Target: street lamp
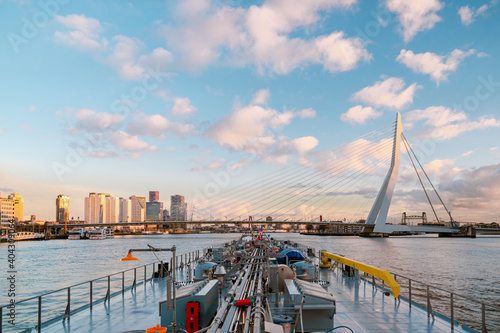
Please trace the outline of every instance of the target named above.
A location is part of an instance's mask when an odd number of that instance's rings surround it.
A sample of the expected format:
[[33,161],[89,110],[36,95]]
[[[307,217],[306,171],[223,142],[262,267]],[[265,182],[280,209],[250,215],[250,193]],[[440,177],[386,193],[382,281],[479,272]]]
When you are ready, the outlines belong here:
[[[175,276],[176,266],[176,247],[175,245],[170,248],[156,248],[148,244],[149,249],[129,249],[128,254],[123,258],[121,258],[121,261],[131,261],[138,260],[138,258],[132,256],[132,252],[155,252],[168,251],[173,253],[172,264],[172,272],[173,294],[173,333],[177,333],[176,326],[176,280]],[[163,262],[161,262],[161,268],[163,272]]]

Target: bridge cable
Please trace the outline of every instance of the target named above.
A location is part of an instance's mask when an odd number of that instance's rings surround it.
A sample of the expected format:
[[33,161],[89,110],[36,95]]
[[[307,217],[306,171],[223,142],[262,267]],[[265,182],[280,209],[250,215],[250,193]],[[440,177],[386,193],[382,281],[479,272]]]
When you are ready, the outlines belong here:
[[408,148],[407,141],[405,140],[403,140],[403,142],[410,158],[412,164],[419,180],[422,187],[429,203],[431,207],[437,222],[439,223],[440,220],[439,219],[437,215],[433,205],[430,199],[423,183],[416,167],[413,161],[413,159]]
[[[270,173],[262,178],[261,177],[261,181],[268,179],[272,179],[275,174],[279,174],[279,176],[272,181],[276,182],[281,178],[285,178],[291,174],[298,171],[293,171],[293,169],[305,169],[303,164],[296,162],[295,165],[288,167],[282,168]],[[313,160],[317,159],[320,161],[327,158],[327,153],[339,149],[344,146],[352,142],[353,144],[356,140],[360,140],[364,137],[368,137],[372,136],[377,133],[378,129],[373,131],[350,141],[346,142],[328,150],[319,152],[311,157]],[[230,196],[235,192],[247,186],[251,185],[255,182],[254,178],[239,185],[225,191],[219,198],[222,197]],[[212,197],[204,200],[201,200],[200,205],[204,201],[208,201],[218,195],[213,195]],[[392,125],[387,125],[380,128],[383,129]]]
[[[301,180],[313,178],[311,184],[309,184],[309,188],[302,193],[307,193],[313,191],[316,185],[320,185],[316,183],[324,183],[322,184],[321,188],[324,188],[325,186],[323,178],[317,178],[322,176],[327,175],[336,169],[340,167],[341,171],[347,163],[348,166],[351,162],[347,156],[345,161],[340,164],[335,164],[331,167],[318,173],[314,173],[312,175],[308,176]],[[367,150],[363,146],[357,150],[362,149],[360,150],[365,151],[362,156],[370,156],[371,152]],[[286,199],[281,201],[280,203],[290,200],[290,198],[286,198]],[[351,170],[350,172],[355,174],[357,170]],[[344,179],[348,179],[349,174],[346,174]],[[266,206],[273,204],[274,203],[267,203]],[[331,178],[334,180],[339,180],[336,178]],[[322,194],[325,190],[321,192]],[[327,182],[330,183],[331,181]],[[365,167],[366,169],[366,164]],[[314,172],[314,168],[313,171]]]
[[[313,183],[302,193],[307,193],[314,189],[317,184],[323,182],[323,178],[317,179],[320,177],[334,170],[339,168],[339,164],[336,164],[329,168],[320,172],[307,175],[298,181],[301,182],[306,179],[312,179]],[[282,198],[276,198],[271,202],[267,202],[264,207],[269,207],[261,210],[262,214],[263,213],[272,208],[276,201],[281,200],[278,204],[294,199],[289,197],[284,199]],[[270,193],[268,192],[265,197],[275,196],[280,193],[275,192],[279,192],[283,193],[290,189],[289,186],[288,188],[273,190],[272,189]],[[339,182],[345,181],[348,178],[349,174],[346,174],[344,179],[339,180],[335,178],[332,179]],[[345,163],[350,164],[350,159],[341,163],[340,167],[343,168]],[[369,156],[371,154],[367,150],[362,147],[365,155]],[[368,167],[374,167],[371,165],[365,165],[361,172]],[[361,170],[351,170],[351,174],[356,172]],[[323,183],[321,187],[324,188],[326,184]],[[325,191],[324,189],[321,193],[322,193],[329,189],[327,187]],[[285,207],[290,205],[292,203],[287,203]],[[310,170],[314,172],[314,168]],[[290,183],[290,180],[286,181]],[[266,198],[260,198],[263,200]],[[300,197],[298,200],[302,200]],[[329,183],[333,182],[331,180]],[[276,211],[271,212],[275,213]],[[297,200],[292,201],[298,201]]]
[[451,213],[447,208],[445,204],[434,186],[430,179],[425,171],[425,170],[411,147],[411,146],[404,135],[403,133],[402,136],[402,137],[405,142],[407,142],[410,149],[412,153],[417,161],[419,165],[433,189],[440,201],[443,206],[448,214],[450,218],[450,221],[453,225],[454,223]]
[[[283,176],[276,178],[269,183],[263,185],[268,188],[264,188],[262,193],[259,199],[263,200],[269,197],[274,196],[284,192],[290,188],[285,188],[280,190],[280,187],[286,186],[287,183],[301,182],[307,179],[314,179],[320,176],[345,164],[351,162],[348,160],[345,161],[340,163],[332,166],[332,167],[322,171],[318,174],[319,173],[314,174],[314,169],[310,168],[307,168],[302,165],[295,166],[293,167],[298,167],[299,174],[295,175],[295,176],[285,180],[284,182],[282,181],[279,187],[273,189],[273,187],[268,187],[274,183],[279,183]],[[234,202],[239,199],[234,196],[238,196],[238,192],[242,190],[248,190],[248,184],[239,187],[237,192],[234,188],[227,192],[232,192],[234,198],[229,200]],[[367,146],[358,142],[354,142],[351,148],[354,147],[350,154],[354,151],[363,150],[367,150],[362,146]],[[328,151],[318,154],[316,159],[320,161],[329,158]],[[251,189],[250,187],[250,192],[255,192],[260,190],[258,189]],[[253,197],[246,191],[244,196]],[[216,198],[216,205],[220,199],[220,198]],[[225,206],[227,207],[229,203],[225,202]],[[378,137],[381,137],[380,133],[378,133]],[[318,179],[313,182],[317,183]],[[227,195],[227,193],[224,194],[223,197]],[[294,173],[298,173],[296,171],[290,174]],[[264,211],[270,208],[268,208],[263,210]],[[349,158],[347,156],[345,159]],[[369,134],[373,135],[372,133]]]

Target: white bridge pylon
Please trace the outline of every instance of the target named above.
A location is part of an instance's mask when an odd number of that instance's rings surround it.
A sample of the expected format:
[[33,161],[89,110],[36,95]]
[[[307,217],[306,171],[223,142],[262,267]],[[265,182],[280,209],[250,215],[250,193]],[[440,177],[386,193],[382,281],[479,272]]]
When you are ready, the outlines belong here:
[[392,159],[390,167],[366,220],[365,224],[371,225],[374,227],[366,228],[364,231],[383,234],[389,234],[395,231],[407,231],[430,232],[442,231],[443,232],[455,232],[455,228],[446,227],[426,226],[394,225],[390,225],[386,224],[387,217],[399,171],[401,160],[402,125],[399,111],[396,116],[396,124],[393,141]]
[[396,124],[393,142],[393,147],[391,164],[387,174],[370,211],[365,223],[368,224],[374,225],[373,232],[380,233],[389,233],[393,231],[387,229],[386,221],[391,201],[399,171],[401,159],[401,142],[402,126],[400,113],[398,111],[396,118]]

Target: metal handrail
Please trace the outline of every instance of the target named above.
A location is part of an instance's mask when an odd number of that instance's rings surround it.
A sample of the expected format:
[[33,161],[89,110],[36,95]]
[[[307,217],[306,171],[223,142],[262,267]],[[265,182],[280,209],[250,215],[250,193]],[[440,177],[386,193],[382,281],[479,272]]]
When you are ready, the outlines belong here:
[[[487,303],[482,301],[478,301],[478,300],[465,295],[459,294],[449,290],[445,289],[417,280],[401,275],[397,274],[393,274],[395,279],[399,277],[416,282],[422,284],[426,287],[428,285],[434,289],[436,289],[446,293],[452,293],[456,296],[458,296],[469,300],[478,303]],[[492,304],[491,305],[487,305],[489,306],[500,310],[500,306]]]
[[[107,278],[108,283],[106,295],[103,302],[109,301],[111,297],[115,295],[116,293],[111,294],[110,280],[112,276],[122,275],[122,293],[124,293],[125,289],[134,288],[137,286],[137,269],[143,267],[144,267],[144,284],[148,280],[146,276],[147,266],[153,265],[153,274],[155,270],[154,266],[160,261],[158,261],[136,267],[97,278],[55,290],[49,292],[24,299],[16,302],[16,305],[22,303],[34,300],[38,300],[37,322],[36,326],[39,332],[41,332],[41,328],[43,324],[42,319],[42,297],[63,291],[67,291],[67,300],[61,302],[66,302],[66,309],[62,317],[62,321],[69,320],[71,313],[71,288],[78,287],[89,283],[90,288],[90,300],[89,304],[73,310],[79,312],[87,307],[92,311],[93,304],[102,301],[103,299],[93,301],[93,283],[96,281],[102,280]],[[125,277],[125,273],[130,271],[134,271],[134,280],[130,287],[125,288],[124,277]],[[10,304],[5,305],[0,305],[0,332],[2,332],[3,322],[3,309],[8,307]],[[52,318],[45,322],[45,324],[52,322],[55,320],[61,320],[61,316]],[[154,280],[154,277],[149,278]]]
[[[161,261],[157,261],[155,262],[135,267],[127,270],[121,271],[111,274],[98,278],[90,280],[85,281],[80,283],[65,287],[55,290],[39,295],[33,296],[29,298],[23,299],[20,301],[16,301],[16,305],[17,304],[35,299],[55,293],[66,290],[69,288],[80,286],[85,284],[103,279],[108,278],[108,276],[112,276],[116,275],[130,271],[147,266],[155,264],[160,262]],[[0,305],[0,308],[4,308],[8,306],[10,304],[5,304],[7,305]]]
[[[154,262],[110,274],[97,278],[47,292],[43,294],[37,295],[17,301],[15,305],[32,301],[37,299],[38,305],[38,318],[36,327],[38,328],[38,332],[41,332],[42,325],[50,323],[56,320],[66,320],[70,318],[72,312],[71,307],[71,289],[77,287],[89,284],[89,300],[88,304],[73,310],[73,314],[75,311],[79,312],[86,308],[92,309],[94,304],[96,304],[104,300],[104,302],[108,301],[120,291],[111,293],[111,287],[110,285],[111,277],[121,275],[121,293],[123,293],[127,290],[136,288],[139,283],[137,281],[137,269],[144,267],[144,283],[155,278],[153,277],[147,278],[147,267],[153,265],[153,275],[155,271],[155,265],[158,263],[162,263],[162,261],[156,261]],[[43,297],[63,291],[67,291],[67,297],[65,301],[59,301],[62,303],[66,303],[66,310],[64,311],[64,315],[50,319],[44,323],[42,321],[42,303]],[[105,297],[94,300],[94,282],[98,281],[107,279],[107,288]],[[179,255],[181,259],[181,264],[174,268],[171,260],[171,269],[182,269],[182,257],[184,256],[186,263],[200,259],[200,251],[199,250]],[[125,288],[125,272],[134,271],[133,281],[131,285]],[[0,333],[2,332],[3,322],[3,309],[8,307],[11,304],[7,304],[3,305],[0,305]],[[178,262],[177,260],[173,262]]]
[[[426,283],[418,280],[412,279],[402,275],[393,274],[395,279],[398,277],[408,280],[408,288],[409,304],[410,308],[412,304],[412,292],[411,282],[415,282],[423,285],[426,289],[426,293],[425,297],[427,301],[427,305],[425,307],[427,308],[428,316],[434,316],[431,303],[430,302],[430,288],[438,290],[446,294],[449,294],[450,304],[450,326],[453,331],[455,324],[454,315],[455,311],[454,298],[456,296],[477,304],[480,305],[481,317],[480,326],[481,324],[481,332],[484,333],[488,332],[486,324],[486,307],[491,309],[495,309],[500,310],[500,306],[492,304],[490,304],[487,302],[479,300],[448,290],[435,286]],[[413,303],[424,306],[417,302]],[[446,299],[446,295],[445,298],[442,300]]]
[[[447,294],[450,294],[450,323],[451,329],[454,329],[455,322],[454,317],[455,308],[454,301],[454,296],[459,297],[472,302],[480,306],[481,316],[480,324],[482,333],[487,333],[488,331],[486,325],[486,306],[489,309],[500,310],[500,306],[483,301],[482,301],[435,286],[401,275],[390,273],[394,278],[394,283],[398,277],[408,280],[408,294],[409,306],[411,306],[413,302],[426,308],[429,317],[434,317],[434,312],[432,309],[432,305],[430,301],[430,288],[435,289]],[[422,285],[426,288],[426,293],[425,297],[427,301],[427,305],[422,305],[416,302],[412,301],[411,284],[413,281]],[[354,265],[352,260],[347,259],[347,263],[345,257],[333,255],[325,251],[319,251],[320,255],[320,262],[325,258],[336,260],[338,259],[343,263],[348,265],[359,271],[358,265]],[[385,282],[382,278],[364,270],[366,275],[371,275],[373,281],[369,281],[376,287],[380,287],[385,291]],[[377,286],[375,282],[375,278],[382,280],[383,286]],[[362,277],[365,281],[367,280],[363,277]]]

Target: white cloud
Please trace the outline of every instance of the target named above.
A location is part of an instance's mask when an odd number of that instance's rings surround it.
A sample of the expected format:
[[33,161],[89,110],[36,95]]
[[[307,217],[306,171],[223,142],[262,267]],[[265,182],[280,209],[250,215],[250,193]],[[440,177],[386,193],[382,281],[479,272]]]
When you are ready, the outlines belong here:
[[260,105],[266,105],[268,100],[270,96],[270,93],[268,89],[262,89],[258,91],[255,94],[251,104]]
[[440,140],[445,140],[453,138],[462,134],[463,133],[475,130],[489,128],[500,127],[500,121],[492,117],[488,117],[484,116],[479,118],[478,121],[468,121],[456,124],[450,124],[442,127],[426,130],[417,137],[434,138]]
[[107,59],[108,64],[115,68],[116,70],[123,78],[133,80],[138,80],[142,79],[146,72],[147,68],[155,69],[158,68],[164,68],[173,58],[172,54],[168,51],[162,48],[157,48],[150,54],[138,56],[145,44],[136,38],[132,38],[120,35],[112,37],[111,53]]
[[361,101],[374,107],[378,107],[394,109],[403,109],[413,102],[413,96],[415,92],[419,87],[415,82],[405,89],[405,83],[401,78],[391,77],[382,81],[378,81],[372,86],[366,87],[354,94],[352,98],[355,100]]
[[429,176],[440,176],[444,175],[452,177],[459,172],[459,169],[455,168],[455,160],[451,159],[445,159],[441,160],[434,160],[427,164],[423,167],[426,172]]
[[[273,109],[254,104],[237,108],[230,116],[222,118],[210,127],[206,132],[206,136],[221,145],[236,151],[245,152],[260,155],[266,153],[266,157],[262,159],[265,162],[276,161],[277,158],[282,162],[288,160],[290,154],[297,154],[301,160],[308,151],[317,145],[317,139],[311,137],[307,137],[291,140],[283,136],[278,136],[276,133],[279,129],[290,124],[293,119],[297,117],[304,118],[315,117],[315,111],[311,109],[304,109],[296,112],[292,111],[279,112]],[[254,97],[254,102],[262,102],[262,98],[256,99]],[[269,97],[267,92],[265,98]]]
[[471,9],[467,6],[464,6],[459,9],[458,13],[461,19],[461,21],[464,25],[468,25],[472,23],[473,21],[473,13]]
[[307,39],[290,36],[299,29],[308,29],[314,27],[320,20],[319,12],[333,8],[348,9],[356,0],[315,0],[311,1],[293,0],[267,0],[260,6],[254,5],[247,8],[235,8],[227,6],[216,6],[216,3],[208,0],[189,0],[182,2],[177,11],[182,23],[174,27],[167,27],[162,31],[175,50],[179,49],[189,68],[201,68],[220,59],[235,66],[254,65],[262,73],[269,71],[280,74],[286,74],[298,67],[311,64],[320,64],[329,72],[347,71],[355,68],[360,61],[369,61],[371,56],[365,48],[362,38],[349,38],[339,31],[315,38]]
[[448,56],[442,56],[429,52],[415,54],[410,50],[402,49],[396,60],[404,64],[415,72],[417,73],[421,73],[430,75],[432,79],[438,83],[441,81],[446,80],[450,72],[454,72],[462,61],[467,57],[475,53],[474,48],[467,51],[463,51],[458,49],[453,50]]
[[310,108],[306,108],[308,109],[299,110],[301,111],[296,112],[297,116],[298,116],[302,119],[309,118],[314,118],[316,115],[316,111]]
[[123,131],[115,131],[109,134],[109,140],[115,147],[126,151],[131,153],[130,157],[136,158],[140,156],[140,154],[146,151],[155,151],[158,149],[156,146],[150,145],[136,136],[130,134]]
[[405,0],[386,0],[386,6],[390,11],[394,12],[398,15],[398,19],[402,27],[402,32],[405,42],[408,42],[419,32],[432,29],[437,22],[441,21],[441,18],[437,14],[445,5],[437,0],[421,0],[417,1]]
[[128,125],[127,130],[130,133],[136,135],[153,137],[154,138],[165,138],[165,133],[169,126],[168,120],[164,117],[158,114],[150,115],[150,116],[140,112],[137,112],[133,117],[133,121]]
[[191,104],[191,101],[187,98],[174,98],[174,105],[171,111],[172,115],[180,115],[182,116],[189,115],[197,111],[197,108]]
[[166,135],[166,131],[172,133],[181,138],[185,138],[187,136],[195,133],[193,125],[173,122],[158,114],[151,115],[147,115],[141,112],[136,112],[133,116],[133,121],[127,126],[127,131],[134,135],[146,136],[163,139]]
[[291,144],[292,148],[298,156],[299,158],[299,162],[303,163],[307,163],[306,157],[307,153],[311,151],[318,145],[319,141],[315,137],[311,136],[305,136],[307,137],[296,138],[298,139],[293,139],[290,144]]
[[405,121],[411,123],[419,121],[425,120],[424,124],[433,127],[441,127],[455,122],[464,121],[468,119],[466,114],[463,112],[458,112],[447,107],[443,106],[432,106],[422,110],[415,110],[408,112],[404,115]]
[[112,127],[123,123],[124,117],[118,114],[115,114],[103,112],[99,113],[93,110],[87,109],[81,109],[75,113],[76,122],[74,128],[77,130],[81,130],[90,131],[107,129]]
[[83,15],[70,15],[64,16],[56,15],[55,20],[63,25],[67,28],[73,30],[61,32],[57,30],[54,34],[55,40],[82,51],[91,51],[102,50],[109,44],[105,37],[100,37],[100,33],[104,31],[100,22],[96,19],[87,17]]
[[392,153],[393,139],[384,135],[386,138],[381,137],[375,140],[359,139],[348,143],[340,149],[327,152],[328,159],[317,167],[326,173],[331,177],[350,177],[352,172],[356,172],[367,175],[379,174],[383,177],[387,171],[389,161]]
[[61,16],[57,15],[56,20],[67,28],[73,30],[61,32],[57,30],[54,35],[56,41],[63,43],[81,51],[93,51],[105,57],[105,62],[116,70],[123,78],[133,80],[141,80],[148,68],[163,70],[167,64],[173,60],[172,54],[168,51],[160,47],[155,49],[149,54],[141,54],[145,46],[139,39],[118,35],[113,37],[110,44],[106,38],[99,35],[103,32],[102,24],[96,19],[87,17],[84,15],[75,15]]
[[319,141],[315,137],[311,136],[302,137],[290,140],[283,136],[281,136],[271,150],[261,157],[261,161],[265,163],[286,164],[293,155],[297,155],[299,162],[303,164],[308,164],[307,155],[318,145]]
[[472,151],[468,151],[462,154],[463,157],[466,157],[471,155],[474,151],[470,150]]
[[416,110],[409,112],[405,115],[405,118],[408,122],[425,120],[424,124],[432,127],[416,134],[415,138],[429,138],[439,140],[447,140],[458,136],[464,133],[475,130],[482,129],[500,127],[500,122],[492,116],[491,117],[483,116],[476,121],[469,120],[464,112],[458,112],[443,106],[439,106],[435,107],[430,107],[424,110]]
[[477,17],[482,14],[488,9],[488,5],[485,4],[480,7],[476,10],[472,9],[468,6],[464,6],[459,9],[458,13],[460,17],[462,24],[466,25],[466,26],[471,24],[475,19]]
[[285,118],[291,121],[289,117],[271,109],[266,109],[260,106],[251,105],[239,109],[229,116],[222,119],[210,127],[207,134],[213,140],[222,145],[228,146],[235,150],[261,154],[270,148],[275,142],[274,136],[266,131],[272,128],[276,129],[281,126],[286,125]]
[[347,122],[353,124],[365,124],[368,119],[374,119],[380,117],[382,113],[370,107],[363,107],[362,105],[358,105],[349,109],[346,113],[343,113],[340,117],[342,121]]
[[438,191],[446,196],[451,203],[450,208],[456,213],[463,214],[475,220],[478,220],[478,215],[482,215],[483,219],[487,216],[492,219],[493,213],[499,210],[498,198],[500,195],[500,164],[493,164],[477,168],[465,169],[457,169],[453,177],[450,177],[445,174],[439,179],[439,184]]
[[36,111],[36,109],[35,105],[31,105],[29,108],[29,111],[32,112]]

